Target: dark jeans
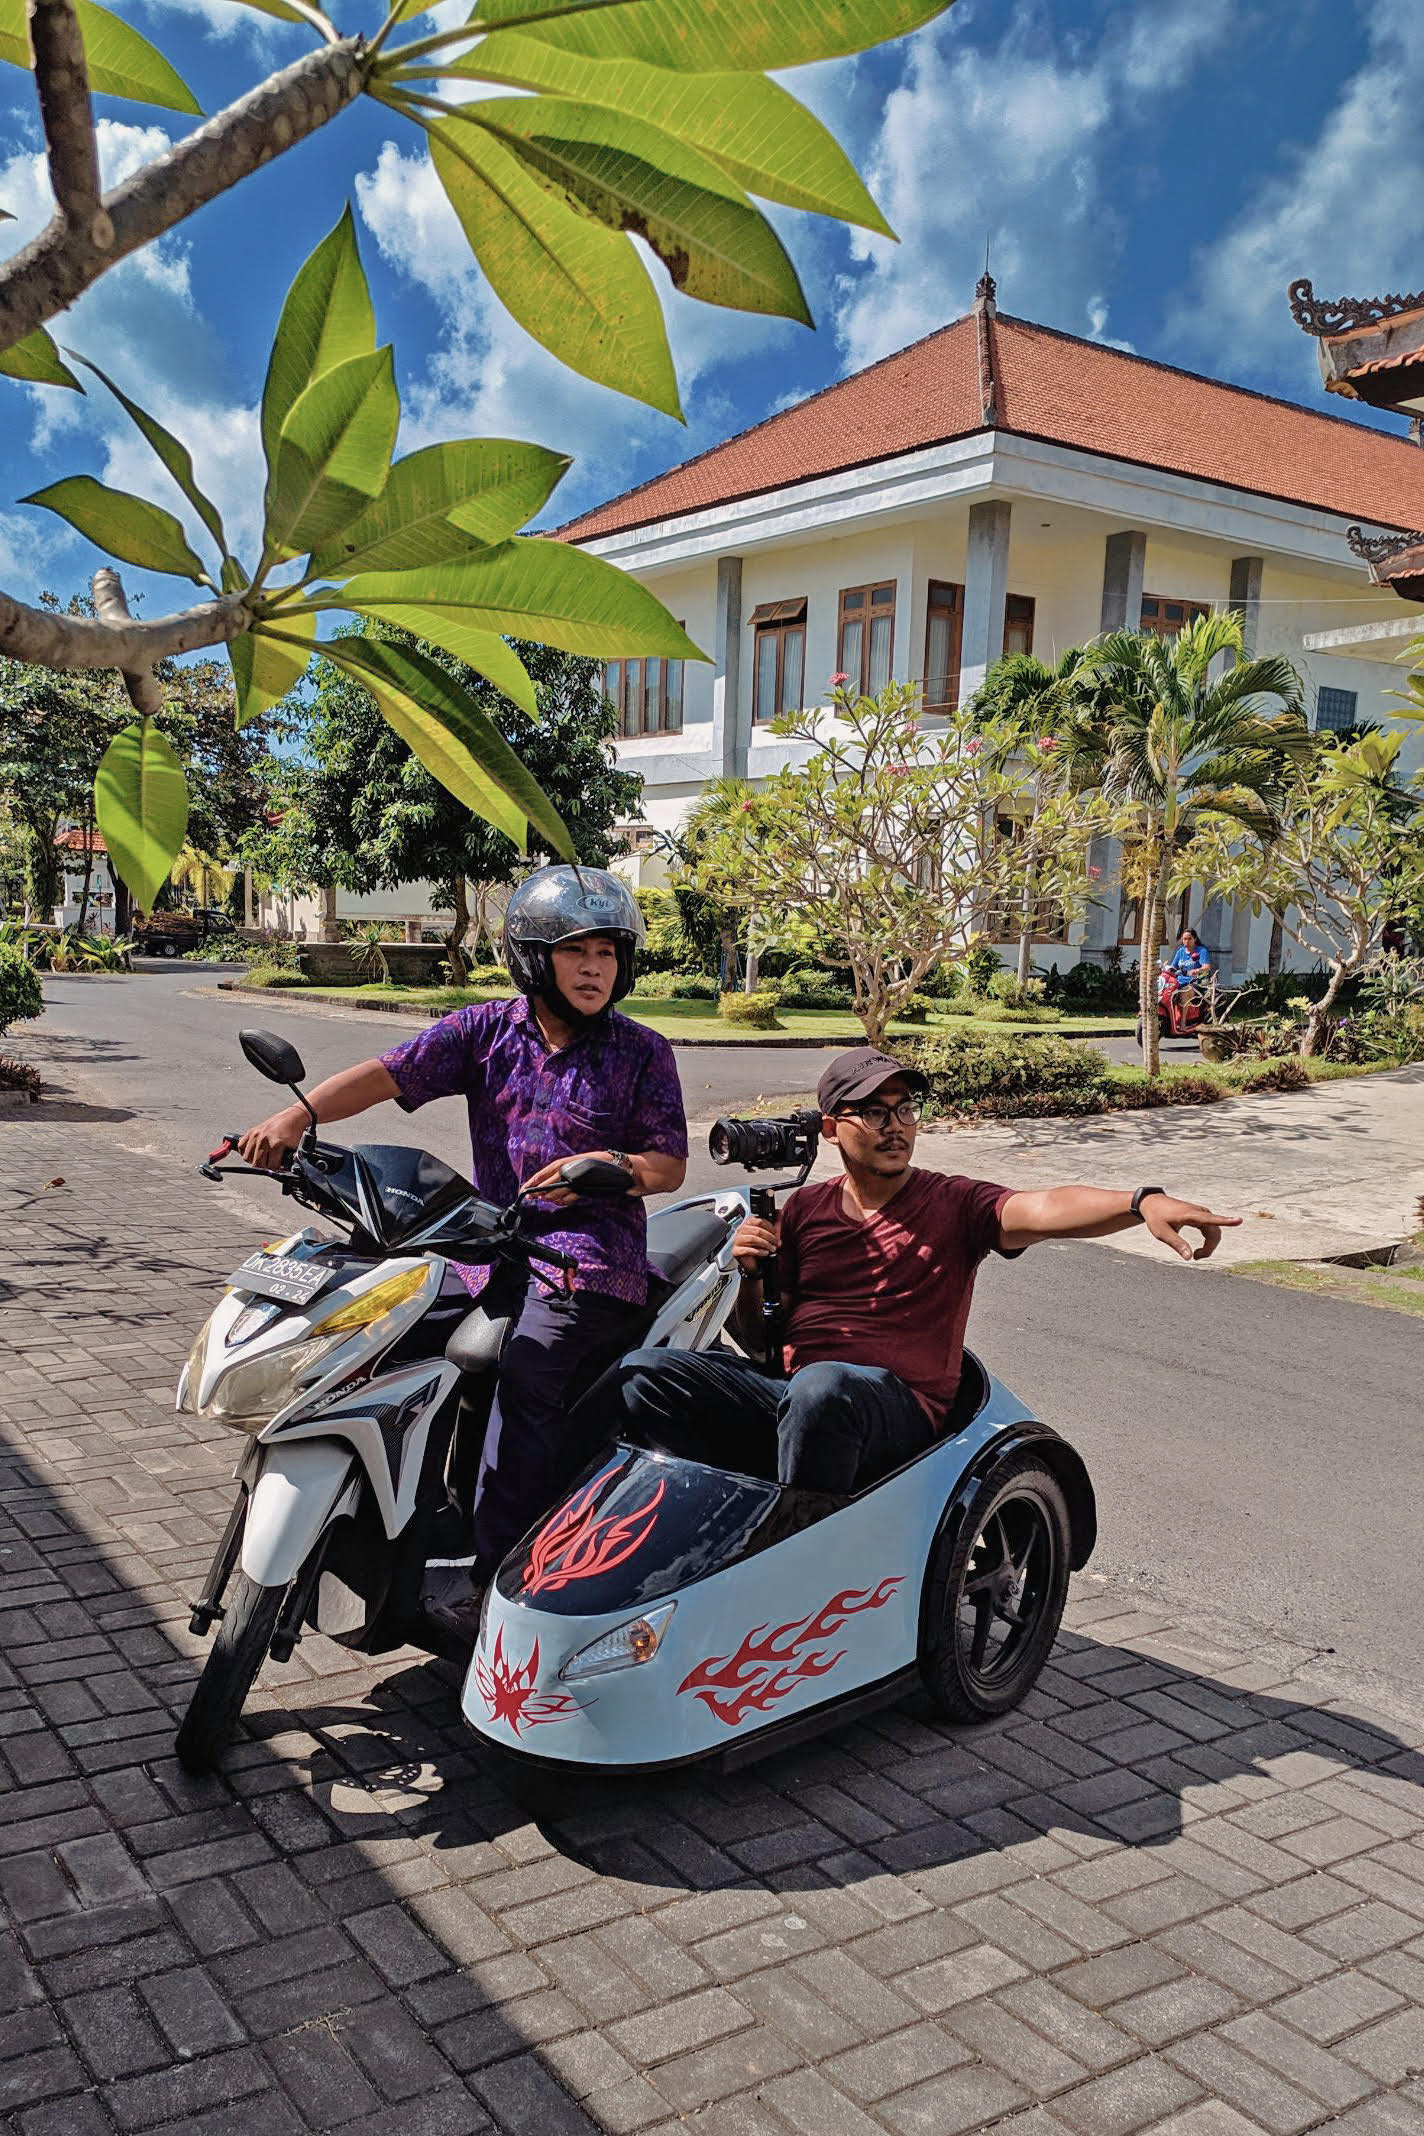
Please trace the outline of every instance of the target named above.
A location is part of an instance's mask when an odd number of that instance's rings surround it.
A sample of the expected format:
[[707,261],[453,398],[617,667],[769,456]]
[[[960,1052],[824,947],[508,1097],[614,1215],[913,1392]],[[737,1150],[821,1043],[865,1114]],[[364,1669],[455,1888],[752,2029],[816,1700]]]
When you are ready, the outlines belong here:
[[502,1308],[518,1312],[501,1352],[497,1390],[485,1439],[484,1464],[475,1510],[474,1544],[482,1572],[491,1577],[503,1558],[542,1513],[556,1501],[607,1435],[600,1415],[570,1416],[580,1396],[647,1324],[643,1308],[590,1291],[555,1296],[532,1284],[521,1305],[517,1292]]
[[[812,1363],[785,1381],[729,1354],[640,1349],[622,1360],[611,1393],[641,1441],[676,1455],[756,1475],[776,1475],[780,1482],[818,1492],[846,1495],[915,1457],[935,1436],[925,1412],[907,1384],[887,1369],[836,1362]],[[603,1417],[616,1434],[619,1417],[600,1402]]]

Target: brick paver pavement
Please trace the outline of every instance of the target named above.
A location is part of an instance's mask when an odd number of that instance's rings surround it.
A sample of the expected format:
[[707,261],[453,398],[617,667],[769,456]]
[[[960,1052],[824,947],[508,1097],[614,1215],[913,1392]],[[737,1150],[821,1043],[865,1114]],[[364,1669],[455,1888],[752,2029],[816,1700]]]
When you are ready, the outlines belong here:
[[[0,2117],[19,2136],[177,2131],[188,2136],[283,2136],[298,2130],[458,2136],[474,2131],[698,2131],[710,2136],[944,2136],[996,2126],[1019,2136],[1293,2136],[1328,2123],[1353,2136],[1424,2135],[1424,1715],[1380,1717],[1312,1682],[1300,1652],[1229,1645],[1080,1580],[1062,1643],[1029,1704],[1004,1726],[951,1732],[906,1706],[727,1780],[705,1770],[652,1783],[584,1788],[541,1823],[508,1798],[458,1718],[451,1674],[408,1655],[366,1664],[317,1639],[265,1676],[224,1778],[195,1785],[175,1767],[170,1739],[196,1673],[185,1605],[227,1509],[233,1442],[174,1417],[170,1390],[214,1283],[262,1229],[261,1214],[119,1144],[113,1123],[71,1114],[0,1118],[0,1567],[0,1891],[9,1921],[0,1956]],[[1416,1607],[1417,1568],[1401,1567],[1401,1608]]]

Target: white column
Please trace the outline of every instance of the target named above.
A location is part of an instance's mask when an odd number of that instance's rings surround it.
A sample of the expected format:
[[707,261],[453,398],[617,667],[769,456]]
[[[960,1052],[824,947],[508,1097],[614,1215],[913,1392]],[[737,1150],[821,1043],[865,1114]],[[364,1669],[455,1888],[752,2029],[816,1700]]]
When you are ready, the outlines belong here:
[[988,669],[1002,654],[1003,646],[1011,508],[1008,502],[993,501],[971,505],[969,516],[959,694],[960,703],[967,702],[983,682]]
[[1244,656],[1249,660],[1255,656],[1259,623],[1263,557],[1246,555],[1232,559],[1230,570],[1229,595],[1230,608],[1242,614]]
[[1146,533],[1138,530],[1125,530],[1110,535],[1105,542],[1103,585],[1099,627],[1102,632],[1140,628],[1145,565]]
[[722,777],[746,778],[749,753],[749,726],[743,721],[740,689],[742,637],[742,559],[737,556],[718,557],[715,619],[712,754]]

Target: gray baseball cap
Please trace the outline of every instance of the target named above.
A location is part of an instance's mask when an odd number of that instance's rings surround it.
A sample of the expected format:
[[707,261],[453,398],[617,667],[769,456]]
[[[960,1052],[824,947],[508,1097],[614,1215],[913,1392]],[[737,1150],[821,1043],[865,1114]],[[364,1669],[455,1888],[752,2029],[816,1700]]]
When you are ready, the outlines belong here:
[[920,1094],[928,1093],[928,1078],[920,1071],[871,1046],[865,1046],[837,1055],[824,1072],[817,1085],[817,1100],[824,1115],[832,1115],[846,1106],[869,1097],[891,1079],[899,1077]]

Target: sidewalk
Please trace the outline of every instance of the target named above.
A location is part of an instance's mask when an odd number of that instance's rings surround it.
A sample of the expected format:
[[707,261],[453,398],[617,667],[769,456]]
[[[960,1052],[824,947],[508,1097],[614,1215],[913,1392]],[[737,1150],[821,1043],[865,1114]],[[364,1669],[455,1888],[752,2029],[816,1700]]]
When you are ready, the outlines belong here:
[[610,2136],[953,2136],[991,2127],[1021,2136],[1297,2136],[1327,2125],[1349,2136],[1424,2136],[1424,1705],[1380,1716],[1311,1682],[1311,1656],[1280,1644],[1251,1651],[1079,1579],[1061,1647],[1028,1706],[1002,1726],[950,1732],[907,1705],[726,1781],[709,1772],[578,1790],[563,1813],[537,1824],[505,1796],[457,1715],[450,1675],[407,1654],[367,1663],[311,1638],[260,1686],[225,1778],[196,1785],[180,1775],[169,1746],[197,1668],[185,1603],[226,1511],[234,1444],[173,1415],[171,1386],[215,1283],[272,1220],[250,1202],[203,1198],[161,1157],[140,1174],[105,1122],[70,1118],[1,1121],[0,1559],[8,1576],[0,1619],[0,1890],[10,1925],[0,1950],[0,2113],[15,2136],[291,2136],[302,2130],[377,2136],[556,2136],[600,2129]]
[[[1241,1229],[1224,1235],[1217,1261],[1238,1262],[1269,1258],[1318,1259],[1395,1242],[1424,1225],[1424,1065],[1322,1085],[1299,1093],[1230,1099],[1215,1105],[1065,1120],[1025,1120],[922,1135],[915,1161],[938,1171],[967,1173],[1020,1187],[1077,1182],[1130,1186],[1150,1181],[1244,1219]],[[1114,1236],[1115,1249],[1160,1252],[1142,1233]]]

